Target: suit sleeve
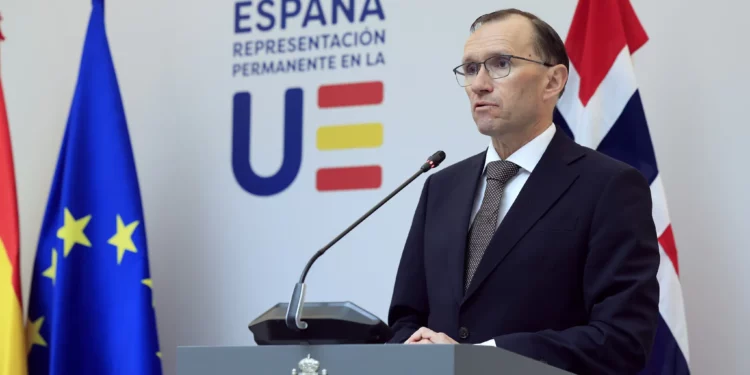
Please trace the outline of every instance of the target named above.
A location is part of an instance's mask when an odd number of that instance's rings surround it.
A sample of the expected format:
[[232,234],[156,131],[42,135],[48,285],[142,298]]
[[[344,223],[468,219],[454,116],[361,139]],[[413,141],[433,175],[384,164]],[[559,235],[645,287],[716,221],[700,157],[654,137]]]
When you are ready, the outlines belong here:
[[652,216],[652,202],[648,183],[637,170],[629,168],[611,179],[598,201],[594,214],[589,236],[589,250],[583,276],[583,296],[589,315],[588,324],[559,331],[548,330],[532,333],[517,333],[496,337],[495,345],[576,373],[636,373],[645,367],[649,358],[658,322],[659,285],[656,277],[660,260],[657,238]]
[[424,263],[424,227],[429,186],[432,176],[429,176],[425,182],[402,253],[395,281],[391,303],[388,316],[388,323],[392,330],[393,335],[388,343],[402,343],[421,327],[426,326],[429,313]]

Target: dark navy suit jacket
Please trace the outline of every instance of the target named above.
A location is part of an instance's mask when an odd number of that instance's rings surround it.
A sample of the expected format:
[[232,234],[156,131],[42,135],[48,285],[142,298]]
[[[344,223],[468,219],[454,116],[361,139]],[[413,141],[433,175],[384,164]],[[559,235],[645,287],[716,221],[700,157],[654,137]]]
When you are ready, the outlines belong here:
[[444,333],[463,344],[481,343],[493,339],[498,347],[580,374],[635,373],[644,367],[649,357],[657,326],[659,291],[656,275],[660,260],[649,185],[639,171],[621,162],[577,144],[559,129],[492,238],[466,293],[463,288],[465,256],[471,212],[476,190],[484,168],[485,152],[456,163],[426,178],[398,268],[388,319],[394,334],[391,343],[401,343],[422,326]]

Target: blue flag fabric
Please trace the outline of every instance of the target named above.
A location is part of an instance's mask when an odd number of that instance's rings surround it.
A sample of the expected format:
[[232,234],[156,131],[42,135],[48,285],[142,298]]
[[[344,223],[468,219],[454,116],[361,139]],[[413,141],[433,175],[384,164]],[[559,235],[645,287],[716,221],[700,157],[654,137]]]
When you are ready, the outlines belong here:
[[94,0],[84,46],[78,79],[41,230],[34,267],[27,325],[27,346],[29,374],[136,374],[141,375],[162,374],[147,250],[146,231],[137,177],[123,105],[105,31],[104,0]]

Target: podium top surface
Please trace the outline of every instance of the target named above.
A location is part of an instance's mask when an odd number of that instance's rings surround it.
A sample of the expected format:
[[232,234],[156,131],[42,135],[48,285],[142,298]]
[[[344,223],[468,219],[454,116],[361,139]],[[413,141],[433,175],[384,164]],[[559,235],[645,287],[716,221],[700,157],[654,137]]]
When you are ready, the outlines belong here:
[[177,375],[204,375],[292,374],[303,375],[382,375],[414,375],[493,374],[556,375],[569,373],[537,361],[500,348],[475,345],[426,345],[373,344],[369,345],[287,345],[275,346],[177,347]]

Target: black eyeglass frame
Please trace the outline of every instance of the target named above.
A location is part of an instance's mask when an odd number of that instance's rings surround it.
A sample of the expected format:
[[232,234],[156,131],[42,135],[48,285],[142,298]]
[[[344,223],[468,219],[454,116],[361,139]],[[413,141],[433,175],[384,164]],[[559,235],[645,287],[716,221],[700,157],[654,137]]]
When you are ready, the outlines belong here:
[[[501,57],[502,58],[507,58],[510,64],[512,59],[517,59],[530,62],[539,64],[548,67],[553,67],[554,65],[546,62],[530,59],[514,55],[502,54],[498,55],[494,55],[481,62],[469,62],[461,64],[456,67],[452,70],[460,86],[464,87],[469,86],[459,82],[459,76],[466,77],[464,73],[459,72],[458,69],[467,65],[468,64],[480,64],[480,69],[477,73],[478,75],[482,65],[489,75],[490,70],[486,66],[487,61]],[[493,77],[490,75],[491,78],[496,79],[507,77],[511,73],[512,63],[506,75],[498,77]]]

